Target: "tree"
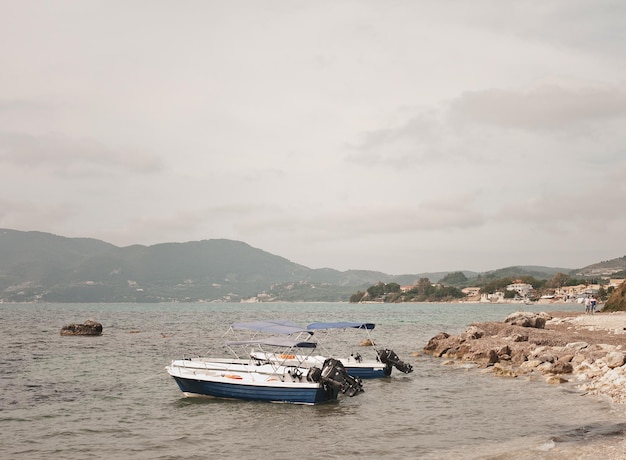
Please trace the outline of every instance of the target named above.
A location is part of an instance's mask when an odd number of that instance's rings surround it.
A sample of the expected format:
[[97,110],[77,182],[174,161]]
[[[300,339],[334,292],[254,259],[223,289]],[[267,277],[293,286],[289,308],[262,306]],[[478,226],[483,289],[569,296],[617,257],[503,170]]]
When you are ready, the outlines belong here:
[[380,282],[375,285],[368,288],[367,291],[371,299],[375,299],[380,297],[385,294],[385,284],[382,282]]
[[497,291],[502,290],[514,281],[511,278],[507,277],[493,280],[488,283],[482,287],[479,292],[481,293],[492,294]]
[[504,293],[504,298],[507,299],[511,299],[515,298],[518,294],[517,291],[513,290],[505,290]]
[[556,273],[546,284],[546,287],[551,288],[560,288],[564,286],[568,283],[571,278],[569,275],[562,273],[558,272],[560,273]]
[[430,282],[429,278],[420,278],[416,286],[418,292],[420,293],[424,293],[428,291],[432,286],[431,282]]
[[468,279],[463,272],[453,272],[449,273],[440,280],[440,283],[446,285],[461,285],[467,282]]
[[361,302],[361,301],[365,295],[365,293],[360,291],[356,291],[358,292],[350,296],[349,301],[349,302],[353,303],[357,303]]

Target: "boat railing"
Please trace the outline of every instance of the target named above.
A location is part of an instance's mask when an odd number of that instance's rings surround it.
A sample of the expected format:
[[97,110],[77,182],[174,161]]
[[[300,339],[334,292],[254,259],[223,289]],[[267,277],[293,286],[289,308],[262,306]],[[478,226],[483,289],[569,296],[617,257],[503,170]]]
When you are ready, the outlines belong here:
[[369,329],[365,329],[350,327],[344,328],[333,328],[316,330],[315,335],[321,354],[328,356],[333,356],[346,357],[351,356],[358,360],[363,359],[361,355],[368,347],[374,352],[365,354],[372,354],[372,359],[377,359],[378,353],[377,347],[375,342],[371,336]]

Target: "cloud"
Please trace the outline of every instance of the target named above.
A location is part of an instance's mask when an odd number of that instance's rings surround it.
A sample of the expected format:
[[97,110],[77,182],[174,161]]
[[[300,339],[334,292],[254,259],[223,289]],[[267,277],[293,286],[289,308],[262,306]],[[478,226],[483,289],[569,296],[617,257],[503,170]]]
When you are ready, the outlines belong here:
[[53,232],[58,229],[60,234],[64,232],[63,227],[70,219],[76,215],[76,211],[73,207],[62,204],[39,204],[23,200],[11,200],[0,198],[0,226],[7,228],[27,231],[32,230],[48,231]]
[[367,206],[353,206],[337,209],[331,208],[326,211],[294,214],[288,214],[283,210],[274,214],[266,213],[265,218],[259,216],[242,223],[237,227],[244,233],[252,235],[261,232],[268,234],[287,235],[291,236],[296,234],[308,241],[332,241],[365,238],[371,236],[387,236],[392,239],[396,235],[436,231],[461,230],[482,225],[485,217],[475,206],[475,195],[471,193],[458,193],[434,199],[402,205],[395,203],[380,203]]
[[623,162],[600,183],[584,182],[571,190],[536,196],[532,196],[523,200],[513,200],[497,211],[493,216],[496,221],[512,223],[521,223],[559,233],[578,233],[584,236],[591,231],[604,232],[613,228],[621,228],[626,222],[626,218],[622,211],[623,205],[626,201],[626,162]]
[[48,134],[32,134],[12,132],[0,132],[0,161],[21,167],[32,168],[43,168],[48,169],[59,175],[68,176],[87,174],[99,174],[105,171],[124,171],[134,173],[152,173],[160,170],[162,166],[160,159],[154,156],[140,153],[132,150],[124,151],[110,149],[106,145],[91,138],[75,138],[61,134],[54,133]]
[[441,156],[442,151],[445,146],[443,141],[445,129],[434,112],[415,114],[394,127],[384,128],[364,132],[359,142],[349,147],[351,152],[345,158],[346,162],[363,164],[376,167],[382,166],[397,169],[404,169]]
[[574,125],[626,118],[626,88],[618,86],[567,88],[562,86],[550,85],[536,87],[525,90],[492,89],[481,91],[466,92],[453,102],[450,107],[449,118],[455,121],[465,123],[480,123],[500,127],[545,131],[571,129]]
[[566,170],[577,161],[592,163],[613,163],[621,153],[624,139],[624,123],[626,119],[626,85],[594,85],[576,80],[547,79],[545,83],[512,89],[494,88],[478,91],[467,91],[439,106],[399,110],[393,126],[366,131],[361,134],[359,141],[349,147],[349,153],[343,158],[346,162],[374,169],[390,169],[400,172],[423,169],[463,164],[469,168],[480,167],[485,173],[496,166],[532,171],[531,159],[542,162],[545,168],[558,167]]

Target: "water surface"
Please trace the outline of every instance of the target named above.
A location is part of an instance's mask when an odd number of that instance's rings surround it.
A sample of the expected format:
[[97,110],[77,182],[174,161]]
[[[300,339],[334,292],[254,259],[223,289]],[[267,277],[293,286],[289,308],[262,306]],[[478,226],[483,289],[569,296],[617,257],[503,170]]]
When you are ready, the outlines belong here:
[[[459,333],[474,321],[501,320],[521,306],[471,304],[358,304],[338,303],[192,304],[0,304],[0,458],[67,459],[101,458],[172,459],[178,458],[287,459],[304,456],[317,459],[383,458],[539,458],[563,446],[575,446],[595,438],[619,436],[626,421],[622,410],[601,399],[582,396],[573,383],[557,387],[521,379],[499,379],[470,368],[442,365],[442,361],[425,356],[414,358],[409,353],[421,350],[428,340],[439,332]],[[232,321],[287,318],[298,323],[346,320],[375,322],[374,339],[414,366],[415,372],[407,375],[394,371],[391,378],[365,381],[365,393],[320,406],[299,406],[267,403],[185,398],[164,368],[172,358],[222,351],[223,334]],[[92,319],[102,322],[105,331],[101,337],[60,337],[62,325]],[[579,309],[579,305],[556,305],[558,310]],[[523,310],[545,310],[548,306],[522,306]]]

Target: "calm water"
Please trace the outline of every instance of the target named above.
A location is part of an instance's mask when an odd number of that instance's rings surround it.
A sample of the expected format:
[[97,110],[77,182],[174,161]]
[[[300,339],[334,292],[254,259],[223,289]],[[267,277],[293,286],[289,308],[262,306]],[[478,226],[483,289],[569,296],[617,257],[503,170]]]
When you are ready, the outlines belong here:
[[[388,458],[542,458],[559,447],[576,445],[620,431],[626,419],[622,410],[596,398],[582,396],[572,384],[556,387],[520,379],[500,379],[458,366],[442,366],[442,361],[427,357],[411,358],[409,353],[420,350],[439,331],[458,333],[473,321],[501,320],[520,306],[512,305],[409,304],[281,303],[277,304],[56,304],[22,305],[0,304],[0,458],[58,459],[110,458],[159,459],[191,458],[258,459],[290,459],[303,456],[313,459]],[[353,320],[375,322],[374,339],[414,365],[414,373],[407,375],[394,371],[390,379],[367,380],[363,394],[325,405],[307,406],[185,398],[164,369],[172,358],[221,349],[221,336],[232,321],[283,317],[304,324],[315,321]],[[104,324],[102,337],[60,337],[59,332],[63,325],[92,318]],[[579,305],[558,306],[558,310],[579,309]],[[547,305],[522,309],[546,310]]]

